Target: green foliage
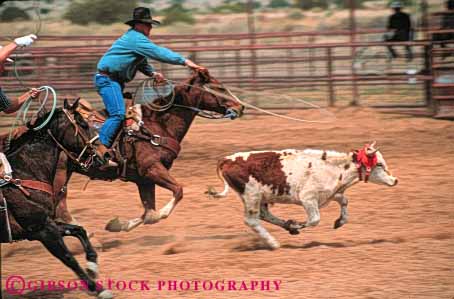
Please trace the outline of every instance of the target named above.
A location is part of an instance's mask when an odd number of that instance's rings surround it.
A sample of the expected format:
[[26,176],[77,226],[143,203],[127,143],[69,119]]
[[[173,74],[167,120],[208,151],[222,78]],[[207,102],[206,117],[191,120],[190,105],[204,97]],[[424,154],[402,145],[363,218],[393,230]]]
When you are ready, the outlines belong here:
[[[294,3],[295,6],[303,10],[309,10],[315,8],[321,8],[325,9],[328,8],[330,1],[328,0],[295,0]],[[342,0],[340,1],[345,1],[343,0]]]
[[[349,8],[349,1],[341,0],[334,0],[334,2],[338,8]],[[355,0],[355,8],[363,8],[364,6],[364,2],[368,1],[369,0]]]
[[47,8],[40,8],[39,12],[42,14],[46,14],[50,13],[51,9]]
[[[345,0],[294,0],[293,2],[294,6],[299,8],[303,10],[308,10],[316,8],[320,8],[325,9],[329,8],[329,5],[333,3],[334,4],[339,8],[349,8],[349,1]],[[372,1],[370,0],[355,0],[355,7],[358,8],[363,8],[364,6],[364,2],[368,1]],[[411,0],[403,0],[402,3],[409,2],[413,1]],[[388,0],[390,4],[393,0]]]
[[294,11],[290,13],[289,12],[288,17],[289,19],[298,20],[300,20],[304,18],[303,12],[302,14],[300,11]]
[[163,25],[169,25],[169,24],[181,22],[182,23],[194,24],[195,20],[190,10],[184,8],[182,4],[183,1],[179,0],[175,0],[172,2],[174,2],[171,6],[163,10],[164,16],[164,18],[162,22]]
[[[244,1],[236,0],[224,0],[222,4],[218,6],[212,8],[211,11],[214,13],[243,13],[247,11],[248,7],[247,8],[247,3],[244,3]],[[253,9],[257,9],[261,8],[262,4],[258,1],[254,1],[252,2],[253,6]]]
[[23,10],[19,8],[12,6],[10,6],[3,10],[3,11],[0,16],[0,21],[7,22],[9,22],[19,20],[29,20],[30,16]]
[[[402,8],[405,10],[406,6],[408,8],[412,5],[414,1],[412,0],[400,0],[398,1],[402,4]],[[387,3],[387,7],[390,7],[391,3],[397,1],[395,0],[388,0]]]
[[268,6],[268,7],[273,8],[280,8],[289,7],[290,5],[290,3],[286,0],[271,0]]
[[130,19],[134,8],[137,7],[137,0],[126,0],[122,1],[114,0],[80,0],[76,1],[72,1],[63,18],[70,20],[73,23],[83,25],[93,22],[103,24],[111,24],[117,22],[124,22]]
[[215,13],[241,13],[246,11],[246,5],[242,3],[226,0],[220,5],[212,8],[212,12]]

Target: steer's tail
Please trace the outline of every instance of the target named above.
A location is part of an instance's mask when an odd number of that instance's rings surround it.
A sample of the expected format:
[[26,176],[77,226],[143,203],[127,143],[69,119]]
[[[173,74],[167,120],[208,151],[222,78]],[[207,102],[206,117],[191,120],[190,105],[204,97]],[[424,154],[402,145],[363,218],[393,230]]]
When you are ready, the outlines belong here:
[[205,193],[206,195],[207,193],[210,198],[219,198],[226,197],[227,194],[229,190],[229,186],[222,174],[222,167],[224,163],[224,159],[222,159],[218,161],[217,166],[217,174],[218,178],[222,180],[224,183],[224,190],[221,192],[217,192],[215,188],[212,186],[208,186],[208,190]]

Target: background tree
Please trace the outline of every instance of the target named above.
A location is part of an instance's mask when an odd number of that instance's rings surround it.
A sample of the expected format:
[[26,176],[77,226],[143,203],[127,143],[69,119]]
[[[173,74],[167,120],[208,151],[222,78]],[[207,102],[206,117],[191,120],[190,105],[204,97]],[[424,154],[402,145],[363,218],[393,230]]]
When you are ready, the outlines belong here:
[[[243,13],[247,11],[247,3],[246,1],[234,0],[224,0],[221,5],[211,8],[212,13]],[[258,1],[253,1],[253,8],[256,9],[260,8],[262,6],[260,2]]]
[[4,22],[8,22],[20,20],[30,20],[30,16],[27,13],[27,12],[17,7],[11,6],[4,9],[0,16],[0,21]]
[[[324,8],[324,9],[328,8],[330,0],[295,0],[294,3],[295,7],[299,8],[303,10],[307,10],[318,7],[319,8]],[[340,0],[342,1],[344,0]]]
[[192,12],[184,7],[184,0],[171,0],[171,5],[163,10],[162,11],[163,15],[164,13],[163,25],[168,25],[174,23],[182,22],[183,23],[193,24],[196,22],[193,16],[192,17]]
[[289,7],[290,5],[290,3],[286,0],[271,0],[268,6],[268,7],[273,8],[280,8]]
[[76,1],[72,1],[65,14],[64,18],[69,20],[73,23],[78,24],[85,25],[92,22],[103,24],[111,24],[117,22],[123,22],[131,18],[133,9],[138,6],[136,0],[125,0],[121,1],[115,0],[80,0]]

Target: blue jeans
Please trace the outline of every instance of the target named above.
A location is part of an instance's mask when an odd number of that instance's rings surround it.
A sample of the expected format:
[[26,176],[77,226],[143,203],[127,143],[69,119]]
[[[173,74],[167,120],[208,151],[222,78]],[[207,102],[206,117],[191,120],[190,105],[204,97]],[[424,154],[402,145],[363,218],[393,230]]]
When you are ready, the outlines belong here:
[[111,147],[116,133],[125,117],[125,105],[122,94],[122,88],[119,83],[111,79],[107,76],[99,74],[96,74],[94,78],[94,82],[98,92],[102,98],[106,109],[108,113],[108,117],[99,132],[99,141],[107,147]]

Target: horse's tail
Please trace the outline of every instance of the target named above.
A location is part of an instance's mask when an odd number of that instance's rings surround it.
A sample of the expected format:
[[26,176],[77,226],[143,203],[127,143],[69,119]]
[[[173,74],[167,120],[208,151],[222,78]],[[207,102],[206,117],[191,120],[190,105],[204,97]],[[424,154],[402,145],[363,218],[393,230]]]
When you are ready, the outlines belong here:
[[222,174],[222,167],[224,163],[225,160],[224,159],[220,159],[217,164],[217,174],[218,178],[224,182],[224,190],[221,192],[217,192],[216,189],[212,186],[208,186],[208,191],[204,192],[207,194],[212,198],[221,198],[226,197],[227,194],[229,190],[229,186],[227,182]]

